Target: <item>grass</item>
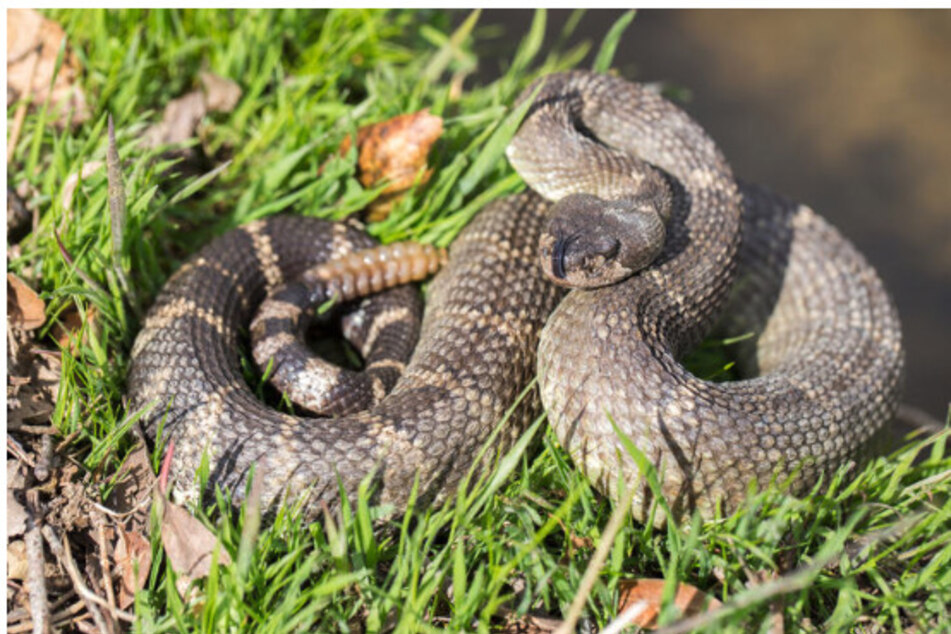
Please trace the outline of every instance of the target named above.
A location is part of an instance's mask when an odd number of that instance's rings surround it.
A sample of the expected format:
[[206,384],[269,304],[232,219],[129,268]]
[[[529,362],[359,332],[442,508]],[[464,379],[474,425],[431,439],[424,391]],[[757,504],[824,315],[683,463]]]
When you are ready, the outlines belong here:
[[[71,305],[96,309],[96,324],[73,353],[64,348],[60,390],[52,420],[103,495],[134,440],[121,397],[131,344],[145,310],[171,271],[210,237],[252,219],[283,211],[339,218],[362,208],[380,192],[363,190],[355,180],[354,155],[330,158],[341,140],[359,125],[427,107],[445,119],[445,133],[430,156],[434,178],[405,197],[386,221],[368,227],[382,241],[413,238],[445,245],[485,203],[523,187],[501,155],[518,117],[508,109],[516,94],[537,75],[576,66],[592,51],[597,68],[609,68],[622,23],[594,51],[588,46],[545,48],[545,14],[540,11],[498,80],[478,87],[470,77],[458,96],[452,87],[476,69],[478,44],[499,31],[470,15],[454,29],[444,12],[350,11],[53,11],[46,14],[64,27],[83,67],[82,84],[95,116],[74,130],[58,130],[44,107],[28,114],[10,169],[11,184],[29,181],[41,220],[7,268],[37,276],[51,322]],[[410,506],[401,519],[380,525],[364,498],[335,518],[304,526],[293,507],[285,508],[251,541],[244,509],[235,515],[224,498],[197,513],[216,533],[236,564],[214,568],[191,605],[182,602],[155,532],[149,582],[134,601],[137,631],[492,630],[509,614],[561,614],[568,609],[613,507],[587,485],[540,420],[496,468],[441,509]],[[786,496],[774,485],[731,517],[655,530],[624,520],[585,606],[583,618],[603,627],[616,613],[619,580],[662,576],[669,584],[660,621],[673,624],[679,617],[670,600],[677,582],[694,584],[727,604],[706,631],[767,631],[777,604],[788,627],[829,631],[951,631],[951,461],[944,433],[874,460],[853,479],[841,471],[801,500]],[[194,87],[204,69],[238,80],[245,94],[233,112],[208,115],[190,161],[170,159],[138,142],[147,125],[160,120],[163,105]],[[70,210],[62,206],[63,183],[90,161],[105,160],[107,112],[114,116],[128,210],[121,244],[112,244],[105,169],[97,171],[77,187]],[[755,574],[790,571],[771,587]]]

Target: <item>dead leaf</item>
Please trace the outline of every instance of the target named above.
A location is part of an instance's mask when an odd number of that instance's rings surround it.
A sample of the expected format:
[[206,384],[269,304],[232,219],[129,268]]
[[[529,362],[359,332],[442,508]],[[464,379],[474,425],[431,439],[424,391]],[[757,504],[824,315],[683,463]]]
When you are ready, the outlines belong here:
[[200,77],[205,99],[205,104],[208,110],[219,112],[231,112],[237,104],[243,94],[240,86],[234,81],[209,72],[201,72]]
[[94,327],[97,313],[95,307],[88,306],[84,316],[80,313],[78,307],[72,303],[68,308],[61,312],[56,323],[52,326],[51,333],[62,349],[68,349],[75,356],[77,352],[77,343],[76,334],[82,332],[82,342],[86,341],[89,329]]
[[156,493],[156,502],[161,505],[161,538],[165,552],[173,569],[179,575],[176,585],[181,596],[185,597],[189,585],[193,580],[206,577],[210,573],[213,553],[218,548],[218,564],[223,565],[230,565],[232,561],[228,553],[219,543],[215,535],[199,520],[194,517],[182,506],[173,503]]
[[571,546],[576,549],[589,549],[594,547],[594,540],[589,537],[582,537],[572,533],[569,535]]
[[150,127],[144,134],[146,144],[152,147],[169,144],[174,145],[181,144],[193,137],[197,126],[207,112],[204,95],[199,89],[169,102],[164,109],[162,121]]
[[[132,451],[124,461],[116,477],[116,483],[105,503],[117,513],[123,514],[130,513],[141,507],[144,500],[148,499],[156,483],[156,477],[152,469],[149,454],[144,444],[140,443]],[[147,504],[143,509],[142,523],[144,527],[147,522]]]
[[[646,608],[642,610],[629,623],[645,629],[654,629],[658,627],[657,621],[660,611],[665,579],[640,579],[622,580],[618,582],[619,598],[617,613],[619,614],[640,601],[646,603]],[[691,585],[682,583],[678,585],[674,600],[675,604],[685,617],[693,616],[702,612],[721,607],[721,602]]]
[[[59,388],[61,362],[57,356],[39,353],[34,349],[24,345],[20,355],[12,364],[8,363],[11,373],[8,377],[7,395],[8,429],[16,429],[23,424],[47,420],[54,407]],[[23,372],[26,376],[15,376],[14,371]]]
[[21,540],[9,540],[7,547],[7,577],[11,580],[22,580],[26,579],[28,568],[28,563],[25,542]]
[[62,64],[50,89],[59,49],[66,35],[59,25],[31,9],[9,9],[7,13],[7,88],[15,100],[31,95],[34,107],[42,104],[49,95],[51,104],[59,110],[59,125],[82,123],[89,118],[89,110],[82,92],[76,82],[80,70],[77,56],[67,47]]
[[[384,219],[403,193],[416,182],[424,183],[430,178],[432,171],[426,169],[429,150],[442,133],[442,118],[429,114],[428,108],[418,112],[400,115],[389,120],[361,127],[357,134],[359,180],[364,187],[372,187],[384,182],[388,183],[381,195],[368,208],[368,220],[372,222]],[[346,153],[350,148],[353,140],[348,136],[340,145],[339,152]]]
[[144,588],[148,579],[152,558],[150,542],[140,533],[119,528],[114,553],[115,564],[120,573],[120,583],[118,601],[119,609],[127,609],[134,601],[135,592]]
[[24,330],[33,330],[42,326],[45,320],[45,303],[26,283],[13,273],[8,273],[8,319],[11,326]]
[[156,147],[162,145],[179,145],[194,137],[199,124],[209,111],[230,112],[236,105],[242,94],[240,86],[232,80],[204,71],[200,76],[202,88],[188,93],[181,97],[171,100],[164,109],[162,121],[149,127],[143,135],[146,144],[150,147]]

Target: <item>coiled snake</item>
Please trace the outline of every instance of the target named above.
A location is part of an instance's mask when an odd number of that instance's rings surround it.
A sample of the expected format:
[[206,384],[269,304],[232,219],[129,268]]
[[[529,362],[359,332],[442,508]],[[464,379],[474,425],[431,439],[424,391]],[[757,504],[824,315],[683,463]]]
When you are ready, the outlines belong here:
[[[518,134],[508,149],[510,160],[532,189],[488,205],[452,244],[448,263],[431,284],[417,348],[392,391],[369,410],[336,418],[302,418],[280,413],[258,401],[242,377],[237,344],[265,293],[362,237],[350,227],[307,218],[278,216],[237,229],[213,241],[170,279],[150,312],[134,346],[128,383],[130,408],[157,404],[146,417],[147,430],[176,440],[171,477],[188,498],[199,494],[193,479],[207,450],[211,485],[222,485],[240,499],[252,464],[267,502],[305,493],[304,512],[313,517],[322,502],[336,503],[340,488],[351,497],[371,471],[376,501],[401,507],[417,483],[422,500],[439,501],[452,491],[497,423],[518,402],[497,442],[504,448],[537,412],[536,398],[517,399],[538,368],[541,398],[560,441],[601,491],[615,495],[621,473],[631,483],[638,470],[618,439],[614,424],[658,466],[669,507],[680,515],[695,508],[709,518],[720,500],[729,511],[744,498],[751,480],[796,474],[797,490],[867,448],[870,438],[895,413],[904,358],[896,312],[879,278],[852,245],[814,212],[754,186],[737,185],[721,152],[695,122],[652,90],[612,77],[579,72],[544,77]],[[756,340],[741,353],[740,365],[755,378],[716,384],[693,377],[677,361],[710,330],[733,291],[728,317],[734,332],[755,331]],[[559,282],[593,286],[627,276],[653,259],[649,267],[613,285],[564,293],[542,270]],[[651,497],[641,485],[633,509],[644,520]],[[609,198],[606,212],[595,197]]]

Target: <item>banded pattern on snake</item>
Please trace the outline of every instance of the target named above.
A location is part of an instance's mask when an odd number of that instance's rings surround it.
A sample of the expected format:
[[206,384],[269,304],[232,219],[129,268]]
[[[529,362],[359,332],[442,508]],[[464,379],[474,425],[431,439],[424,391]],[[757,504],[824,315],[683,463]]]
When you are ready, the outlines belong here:
[[[351,229],[317,220],[279,216],[239,229],[212,242],[167,282],[137,339],[128,382],[131,408],[159,404],[146,419],[152,434],[164,416],[166,437],[178,439],[171,474],[179,491],[195,498],[194,474],[208,449],[212,481],[241,497],[250,466],[263,478],[265,502],[308,491],[307,514],[338,499],[338,476],[347,495],[354,495],[363,476],[374,472],[377,501],[401,506],[418,476],[423,501],[442,500],[465,474],[486,438],[533,377],[538,346],[540,391],[554,429],[580,466],[606,494],[615,494],[618,477],[636,473],[618,440],[611,419],[659,466],[670,507],[679,515],[696,507],[709,518],[719,500],[730,510],[741,500],[751,479],[798,473],[799,488],[862,450],[895,410],[904,366],[897,315],[878,277],[855,249],[816,214],[761,189],[736,184],[718,148],[686,114],[651,91],[619,79],[583,72],[548,77],[509,151],[510,160],[534,190],[492,203],[465,228],[451,247],[448,264],[432,282],[417,348],[393,391],[370,410],[332,420],[295,417],[274,411],[256,400],[240,374],[238,340],[265,292],[329,257],[334,233],[360,239]],[[758,377],[727,384],[702,382],[685,371],[677,360],[706,334],[734,289],[732,316],[739,327],[759,333],[742,364]],[[658,256],[652,266],[611,287],[572,291],[555,310],[564,292],[543,275],[542,269],[561,283],[582,281],[598,269],[618,280]],[[500,447],[511,443],[538,408],[531,397],[519,404],[500,437]],[[631,237],[605,239],[582,232],[575,214],[595,218],[598,229],[631,230]],[[642,487],[634,512],[643,520],[650,500]],[[599,211],[591,195],[609,199],[609,212]],[[633,204],[635,221],[617,209]]]

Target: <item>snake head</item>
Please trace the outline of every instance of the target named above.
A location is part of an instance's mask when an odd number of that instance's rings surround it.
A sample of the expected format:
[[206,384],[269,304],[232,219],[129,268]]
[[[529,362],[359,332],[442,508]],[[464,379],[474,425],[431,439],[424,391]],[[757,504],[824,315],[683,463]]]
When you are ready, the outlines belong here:
[[654,206],[638,199],[605,200],[589,194],[571,194],[555,203],[549,211],[547,224],[541,235],[539,246],[540,262],[544,274],[557,285],[578,288],[595,288],[620,282],[649,265],[662,250],[666,234],[664,223]]

